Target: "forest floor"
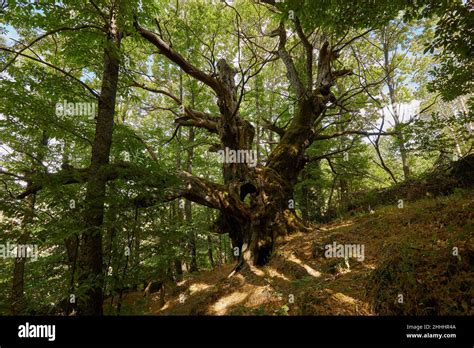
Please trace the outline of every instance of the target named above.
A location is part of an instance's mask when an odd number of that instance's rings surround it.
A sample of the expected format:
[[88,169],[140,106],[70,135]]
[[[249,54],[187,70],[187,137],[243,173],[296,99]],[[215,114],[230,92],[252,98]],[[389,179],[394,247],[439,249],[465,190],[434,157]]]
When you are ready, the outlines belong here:
[[[449,196],[425,199],[405,204],[402,209],[395,205],[379,207],[372,213],[345,217],[327,224],[315,226],[313,232],[293,234],[280,239],[273,256],[268,264],[258,269],[248,269],[228,278],[234,265],[227,264],[210,271],[204,271],[187,276],[183,281],[167,287],[164,302],[160,297],[160,291],[144,297],[142,292],[128,293],[124,299],[123,314],[176,315],[329,315],[432,314],[473,314],[474,264],[474,191],[461,191]],[[349,258],[348,262],[343,258],[325,258],[324,246],[334,242],[341,244],[359,244],[364,246],[364,259]]]

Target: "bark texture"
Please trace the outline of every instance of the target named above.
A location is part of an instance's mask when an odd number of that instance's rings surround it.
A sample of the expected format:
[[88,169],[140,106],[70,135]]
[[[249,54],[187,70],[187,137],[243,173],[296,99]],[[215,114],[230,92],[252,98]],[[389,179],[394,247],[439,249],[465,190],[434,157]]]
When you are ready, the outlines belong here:
[[118,85],[120,60],[119,51],[122,35],[118,27],[118,8],[112,10],[107,31],[107,40],[104,46],[104,64],[95,133],[92,149],[91,162],[86,189],[84,220],[85,231],[82,233],[80,242],[78,284],[85,296],[79,297],[78,308],[78,313],[82,315],[100,315],[104,312],[102,308],[103,298],[103,262],[102,227],[104,216],[104,204],[106,195],[107,173],[104,168],[108,166],[114,125],[115,108]]

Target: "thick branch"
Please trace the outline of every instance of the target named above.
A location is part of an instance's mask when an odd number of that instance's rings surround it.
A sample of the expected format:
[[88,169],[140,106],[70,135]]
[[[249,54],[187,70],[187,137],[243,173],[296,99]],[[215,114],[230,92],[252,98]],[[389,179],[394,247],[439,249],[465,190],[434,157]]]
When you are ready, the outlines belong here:
[[168,202],[180,198],[184,198],[201,205],[220,210],[232,215],[250,219],[250,212],[248,207],[235,195],[230,193],[229,185],[223,185],[217,184],[191,174],[185,171],[181,171],[175,175],[183,181],[181,187],[173,188],[163,194],[159,193],[138,197],[135,202],[138,206],[145,207],[152,206],[162,202]]
[[[15,197],[18,199],[22,199],[43,189],[43,188],[60,185],[66,185],[80,183],[86,183],[90,178],[90,168],[75,168],[71,166],[67,166],[55,173],[35,173],[24,176],[24,180],[32,183],[25,191]],[[129,179],[146,178],[148,173],[149,172],[125,162],[118,162],[104,166],[101,170],[107,181],[108,180],[115,180],[119,178]]]
[[286,49],[286,43],[287,39],[286,32],[283,21],[281,21],[278,30],[278,34],[280,39],[278,49],[277,51],[279,56],[282,60],[286,68],[287,72],[287,76],[292,86],[295,90],[298,99],[302,97],[304,93],[304,88],[297,71],[293,61],[290,55]]
[[[184,107],[184,112],[185,116],[179,117],[175,119],[175,123],[181,126],[193,126],[206,129],[213,133],[217,133],[217,124],[219,117],[200,111],[186,107]],[[153,93],[162,94],[172,99],[179,105],[181,104],[180,98],[169,92],[165,90],[160,89],[156,89],[152,87],[136,82],[134,82],[132,86],[141,88],[145,90],[149,91]]]
[[307,87],[308,91],[311,91],[313,83],[313,45],[309,42],[308,38],[305,34],[302,27],[298,17],[295,17],[295,25],[297,33],[305,49],[306,59],[305,63],[306,69]]
[[77,169],[72,167],[68,167],[56,173],[35,173],[35,174],[26,176],[24,179],[31,183],[27,189],[20,194],[15,197],[18,199],[22,199],[32,194],[34,194],[46,187],[51,186],[55,184],[61,185],[65,185],[77,183],[82,183],[86,182],[89,176],[89,168],[81,169]]
[[[152,206],[162,202],[171,201],[180,198],[185,198],[196,203],[212,208],[221,210],[225,210],[231,213],[245,216],[249,214],[248,208],[239,199],[238,195],[228,193],[231,191],[227,186],[214,183],[186,172],[182,171],[174,175],[183,182],[176,187],[165,189],[165,193],[147,193],[135,199],[135,204],[142,207]],[[31,183],[25,191],[14,198],[22,199],[47,187],[80,183],[86,183],[90,178],[90,168],[84,168],[78,169],[69,166],[56,173],[35,173],[21,178]],[[163,184],[160,179],[152,175],[148,169],[141,168],[127,162],[118,162],[103,167],[101,175],[104,175],[107,181],[121,179],[138,181],[142,182],[144,188],[154,188],[163,189]]]
[[281,137],[283,137],[285,133],[285,131],[283,128],[279,127],[275,124],[264,118],[261,119],[264,121],[263,128],[265,128],[276,133]]
[[165,194],[164,201],[171,201],[181,197],[202,205],[217,209],[223,209],[225,205],[224,203],[226,200],[227,192],[224,186],[206,180],[193,175],[185,171],[182,171],[177,175],[184,183],[183,187],[171,190]]
[[218,118],[205,114],[195,110],[189,110],[185,113],[192,116],[187,116],[179,117],[173,121],[181,126],[192,127],[198,127],[207,129],[209,132],[217,134],[218,133],[217,128],[217,124]]
[[158,48],[160,52],[183,69],[184,72],[207,85],[210,87],[219,95],[222,89],[218,80],[212,76],[202,71],[196,67],[188,61],[180,54],[176,51],[167,43],[159,36],[153,32],[146,29],[142,27],[135,21],[135,26],[141,36]]
[[154,88],[135,81],[134,81],[132,85],[130,86],[135,87],[137,87],[153,93],[162,94],[172,99],[178,104],[180,104],[181,103],[179,98],[173,94],[165,90],[159,89]]

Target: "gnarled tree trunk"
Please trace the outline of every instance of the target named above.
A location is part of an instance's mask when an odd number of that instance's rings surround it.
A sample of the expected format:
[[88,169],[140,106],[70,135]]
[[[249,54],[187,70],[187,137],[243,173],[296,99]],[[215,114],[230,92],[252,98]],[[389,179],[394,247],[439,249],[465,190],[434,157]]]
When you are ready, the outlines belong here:
[[[302,84],[292,59],[285,47],[286,41],[286,32],[282,21],[277,32],[280,39],[278,54],[287,68],[287,75],[297,97],[296,112],[289,126],[284,130],[275,128],[282,139],[271,152],[266,164],[252,167],[247,163],[223,162],[224,185],[220,185],[193,176],[185,171],[179,175],[185,183],[185,189],[168,195],[169,200],[184,197],[197,203],[220,210],[220,216],[217,221],[220,232],[229,234],[234,248],[238,248],[239,256],[236,270],[245,265],[260,265],[265,264],[271,254],[277,236],[296,230],[306,229],[294,212],[293,192],[299,174],[307,162],[305,151],[317,137],[321,129],[320,125],[326,105],[336,97],[329,91],[337,78],[349,74],[347,70],[331,71],[331,62],[338,57],[338,51],[325,42],[320,48],[316,83],[313,87],[312,68],[312,60],[313,48],[302,31],[298,21],[298,34],[304,43],[306,55],[307,87]],[[251,123],[240,116],[239,109],[239,100],[234,80],[235,71],[223,58],[217,62],[217,77],[200,70],[178,53],[158,35],[134,23],[142,37],[157,47],[162,54],[175,63],[187,74],[209,86],[216,93],[220,116],[215,116],[184,107],[184,116],[178,118],[174,121],[180,126],[191,126],[203,128],[219,136],[220,141],[219,150],[251,151],[254,139],[255,131]],[[168,92],[164,94],[181,104],[180,99]],[[157,93],[163,93],[162,91],[144,88]],[[250,194],[250,199],[244,199]]]

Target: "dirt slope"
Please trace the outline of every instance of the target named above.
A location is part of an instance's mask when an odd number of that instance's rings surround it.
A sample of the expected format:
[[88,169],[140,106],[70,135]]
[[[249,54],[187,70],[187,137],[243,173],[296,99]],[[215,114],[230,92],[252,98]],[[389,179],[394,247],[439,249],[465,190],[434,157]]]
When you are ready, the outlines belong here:
[[[171,315],[358,315],[399,314],[473,314],[474,264],[474,203],[472,191],[463,191],[447,197],[422,200],[404,205],[402,209],[396,206],[380,207],[371,214],[348,217],[332,223],[316,227],[312,233],[301,233],[288,236],[279,241],[274,255],[268,264],[260,269],[248,269],[227,279],[234,265],[227,265],[191,276],[178,284],[167,288],[164,307],[160,304],[160,293],[153,294],[148,298],[143,298],[142,293],[131,293],[125,299],[125,311],[132,314]],[[364,258],[329,258],[325,256],[325,246],[335,242],[339,244],[356,244],[364,246]],[[400,294],[404,297],[400,304]]]

